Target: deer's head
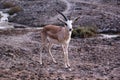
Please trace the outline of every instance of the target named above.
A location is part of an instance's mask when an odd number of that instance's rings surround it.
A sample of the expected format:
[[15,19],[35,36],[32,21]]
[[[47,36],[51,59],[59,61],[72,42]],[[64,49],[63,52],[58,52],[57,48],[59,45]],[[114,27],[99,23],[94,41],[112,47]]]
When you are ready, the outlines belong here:
[[66,25],[64,26],[70,31],[74,30],[73,29],[73,27],[72,23],[73,23],[79,19],[80,17],[80,16],[72,20],[67,18],[63,13],[57,10],[56,10],[59,14],[63,16],[64,20],[59,18],[57,19]]

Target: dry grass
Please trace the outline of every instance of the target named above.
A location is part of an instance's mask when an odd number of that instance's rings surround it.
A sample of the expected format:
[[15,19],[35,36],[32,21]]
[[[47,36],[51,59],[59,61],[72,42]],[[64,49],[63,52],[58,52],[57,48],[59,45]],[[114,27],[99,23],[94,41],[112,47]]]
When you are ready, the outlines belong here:
[[3,8],[10,8],[15,6],[13,3],[9,2],[4,2],[3,4]]
[[13,13],[17,13],[23,10],[22,9],[20,6],[16,6],[14,7],[13,7],[7,12],[11,15],[15,14]]
[[72,37],[75,38],[73,37],[83,38],[92,37],[96,36],[97,32],[97,29],[94,27],[79,27],[75,29],[74,29],[72,33]]

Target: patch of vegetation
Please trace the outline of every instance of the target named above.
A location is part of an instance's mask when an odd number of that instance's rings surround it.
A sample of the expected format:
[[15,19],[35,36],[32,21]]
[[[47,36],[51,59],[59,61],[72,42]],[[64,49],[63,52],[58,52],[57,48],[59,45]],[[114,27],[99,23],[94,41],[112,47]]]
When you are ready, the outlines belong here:
[[14,7],[13,7],[7,12],[11,15],[15,14],[13,13],[17,13],[23,10],[22,9],[20,6],[16,6]]
[[15,5],[13,3],[9,2],[4,2],[3,4],[3,8],[8,8],[15,7]]
[[93,27],[79,27],[75,29],[74,29],[72,33],[72,38],[76,37],[81,38],[85,38],[92,37],[96,36],[97,32],[97,28]]

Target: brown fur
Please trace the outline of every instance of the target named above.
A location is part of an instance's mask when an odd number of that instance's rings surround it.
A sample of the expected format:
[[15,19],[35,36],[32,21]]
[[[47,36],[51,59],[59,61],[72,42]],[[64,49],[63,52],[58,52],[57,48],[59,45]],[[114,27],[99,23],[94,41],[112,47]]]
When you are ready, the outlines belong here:
[[43,34],[49,36],[51,38],[56,40],[60,42],[64,42],[63,41],[68,39],[69,38],[68,34],[69,36],[68,31],[66,31],[65,27],[63,27],[52,25],[48,25],[44,27],[42,31]]
[[[51,52],[52,43],[53,44],[61,44],[62,46],[63,51],[64,55],[64,57],[65,67],[69,67],[70,65],[68,57],[68,47],[71,37],[71,32],[68,32],[70,31],[66,28],[68,27],[64,27],[52,25],[48,25],[44,27],[41,32],[41,36],[42,42],[41,51],[43,50],[43,49],[47,44],[48,42],[48,49],[49,53],[51,56],[53,60],[53,62],[55,62],[56,64],[56,62]],[[42,52],[41,52],[40,57],[40,62],[42,65]]]

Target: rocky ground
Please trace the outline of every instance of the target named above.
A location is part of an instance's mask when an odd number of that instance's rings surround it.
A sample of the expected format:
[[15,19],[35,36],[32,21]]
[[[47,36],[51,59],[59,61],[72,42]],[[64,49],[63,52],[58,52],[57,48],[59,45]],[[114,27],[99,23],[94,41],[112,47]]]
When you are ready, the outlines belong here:
[[[47,51],[45,53],[44,51],[43,60],[43,65],[40,65],[39,60],[40,49],[41,43],[40,30],[35,29],[24,29],[20,28],[22,29],[12,29],[0,30],[0,80],[120,80],[120,36],[115,38],[103,38],[99,37],[87,38],[75,38],[71,40],[69,48],[69,57],[71,66],[71,70],[67,69],[64,68],[63,55],[62,51],[61,46],[57,46],[57,45],[52,48],[52,53],[57,61],[57,65],[53,63],[51,58]],[[112,2],[102,2],[105,0],[48,0],[0,0],[0,10],[4,10],[1,8],[3,8],[2,3],[8,1],[6,2],[11,2],[22,7],[23,11],[19,12],[14,18],[10,19],[9,20],[16,23],[25,24],[26,26],[37,27],[47,24],[51,23],[52,24],[59,24],[58,20],[57,22],[57,17],[61,17],[55,12],[55,8],[59,10],[65,14],[69,16],[72,15],[72,19],[78,16],[82,17],[73,25],[76,26],[80,25],[85,26],[95,26],[104,31],[105,30],[111,30],[120,31],[120,14],[119,16],[120,10],[120,6],[117,1],[119,0],[115,0]]]
[[119,80],[120,78],[120,51],[119,53],[120,47],[120,37],[115,38],[111,39],[107,39],[96,37],[94,38],[72,39],[70,43],[69,50],[69,56],[71,67],[71,71],[67,69],[64,68],[63,55],[62,50],[60,46],[54,46],[52,49],[52,53],[57,61],[57,64],[54,64],[48,52],[45,52],[43,56],[43,65],[40,65],[39,60],[39,49],[41,45],[40,41],[41,41],[40,35],[40,30],[36,30],[16,29],[17,30],[11,29],[13,30],[1,30],[0,33],[0,80]]

